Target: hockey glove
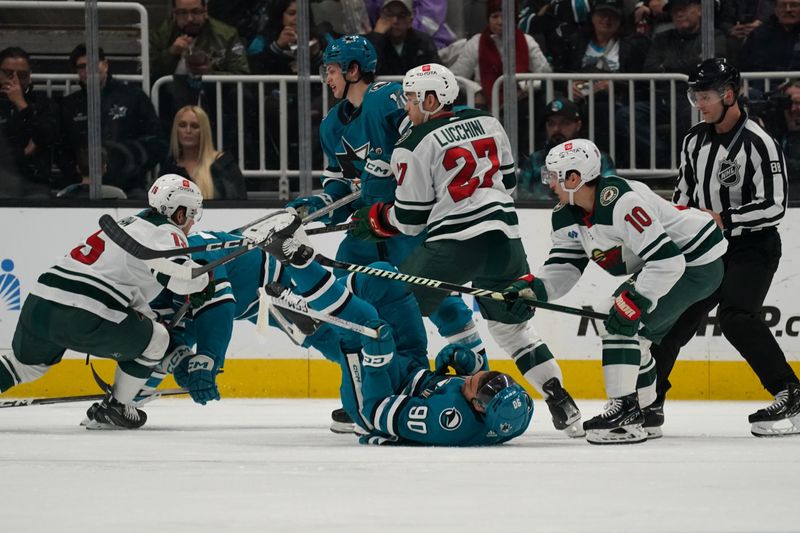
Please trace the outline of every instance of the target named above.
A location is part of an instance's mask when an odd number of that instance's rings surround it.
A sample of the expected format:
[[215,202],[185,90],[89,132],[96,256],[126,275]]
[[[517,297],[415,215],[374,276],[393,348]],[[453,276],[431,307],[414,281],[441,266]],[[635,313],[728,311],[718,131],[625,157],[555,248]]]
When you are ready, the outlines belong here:
[[341,337],[334,327],[328,324],[321,324],[313,334],[307,337],[303,345],[305,347],[311,346],[321,352],[325,358],[339,365],[344,357],[341,345]]
[[525,301],[527,300],[546,302],[548,301],[546,289],[543,282],[538,278],[531,274],[526,274],[505,289],[504,293],[512,293],[507,300],[507,304],[509,312],[523,321],[527,321],[533,317],[536,309]]
[[648,310],[652,303],[645,297],[639,294],[633,289],[628,289],[620,293],[615,299],[614,304],[609,313],[609,318],[603,323],[609,335],[618,335],[630,337],[637,335],[639,328],[642,312]]
[[[285,207],[295,209],[300,217],[303,218],[333,203],[333,198],[328,194],[323,193],[321,194],[297,198],[287,203]],[[321,217],[317,220],[325,224],[331,223],[330,213]]]
[[190,294],[189,297],[190,306],[194,309],[199,308],[214,297],[216,289],[216,285],[213,276],[213,272],[208,272],[209,281],[205,288],[198,292]]
[[195,402],[204,405],[208,402],[214,400],[220,400],[220,395],[215,381],[218,370],[213,359],[209,355],[199,354],[189,358],[185,359],[175,368],[174,377],[178,385],[189,390],[190,395]]
[[380,202],[370,206],[366,206],[361,208],[352,215],[352,221],[356,224],[350,231],[353,236],[358,239],[370,242],[379,242],[398,234],[398,230],[389,224],[387,217],[388,209],[394,205]]
[[380,367],[389,364],[393,357],[395,349],[395,343],[391,326],[383,320],[377,319],[367,321],[364,326],[377,330],[378,334],[378,338],[373,338],[362,334],[362,344],[363,366]]
[[435,373],[442,375],[446,375],[449,367],[454,370],[456,375],[473,375],[479,371],[484,370],[488,370],[488,362],[484,356],[471,350],[465,346],[457,344],[447,344],[437,355],[435,359]]

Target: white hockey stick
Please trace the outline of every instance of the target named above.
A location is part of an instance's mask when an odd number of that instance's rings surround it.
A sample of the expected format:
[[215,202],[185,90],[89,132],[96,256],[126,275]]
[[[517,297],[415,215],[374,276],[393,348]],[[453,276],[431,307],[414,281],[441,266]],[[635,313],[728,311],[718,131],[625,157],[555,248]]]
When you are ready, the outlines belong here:
[[[109,215],[102,215],[99,221],[100,227],[109,238],[129,254],[148,263],[154,270],[179,279],[194,279],[246,253],[257,246],[263,246],[269,243],[260,243],[244,237],[240,239],[223,243],[215,242],[192,247],[158,250],[150,248],[138,242],[132,237]],[[171,257],[182,256],[196,252],[211,251],[221,249],[235,249],[235,251],[201,267],[188,268],[167,259]],[[352,202],[360,197],[362,191],[358,190],[303,218],[302,223],[308,223]],[[279,210],[256,220],[234,231],[239,232],[285,211]]]
[[[70,396],[60,397],[42,398],[6,399],[0,400],[0,408],[23,407],[37,405],[45,405],[66,403],[103,400],[106,394],[94,394],[92,395]],[[140,406],[164,396],[180,395],[189,393],[187,389],[163,389],[152,394],[135,403],[135,405]]]
[[259,297],[264,299],[274,306],[293,311],[330,324],[376,339],[378,338],[378,332],[374,329],[331,315],[309,308],[305,300],[294,294],[290,301],[289,299],[269,296],[263,288],[259,288]]

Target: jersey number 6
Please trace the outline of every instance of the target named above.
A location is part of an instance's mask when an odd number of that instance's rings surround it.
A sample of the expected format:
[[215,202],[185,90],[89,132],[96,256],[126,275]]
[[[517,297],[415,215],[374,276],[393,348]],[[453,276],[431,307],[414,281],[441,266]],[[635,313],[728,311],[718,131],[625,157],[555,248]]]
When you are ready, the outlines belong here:
[[463,165],[448,186],[449,193],[454,202],[458,202],[470,196],[479,188],[491,188],[493,184],[493,178],[499,167],[497,146],[493,137],[487,137],[472,141],[470,144],[479,158],[488,158],[492,166],[480,178],[474,175],[477,165],[475,156],[471,150],[461,146],[455,146],[446,151],[443,161],[443,166],[448,171],[455,169],[459,166],[459,160],[463,160]]

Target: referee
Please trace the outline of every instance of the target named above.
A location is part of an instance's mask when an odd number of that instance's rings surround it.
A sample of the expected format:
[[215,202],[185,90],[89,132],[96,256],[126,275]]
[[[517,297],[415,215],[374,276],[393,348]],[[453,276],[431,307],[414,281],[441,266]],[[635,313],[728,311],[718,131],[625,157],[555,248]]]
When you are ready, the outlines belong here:
[[771,405],[750,415],[751,431],[755,436],[781,436],[800,433],[800,384],[777,342],[761,318],[761,309],[781,257],[781,240],[776,227],[786,212],[787,180],[784,155],[779,144],[746,114],[738,100],[740,73],[723,58],[704,60],[689,77],[688,99],[702,114],[703,121],[692,127],[683,140],[679,175],[673,201],[677,205],[701,208],[711,214],[728,239],[728,249],[724,257],[725,273],[721,286],[712,296],[695,304],[686,311],[658,346],[652,345],[651,352],[658,364],[657,401],[646,415],[645,426],[660,426],[663,422],[663,400],[670,386],[668,378],[680,350],[694,335],[699,324],[718,303],[718,321],[723,335],[741,354],[775,400]]

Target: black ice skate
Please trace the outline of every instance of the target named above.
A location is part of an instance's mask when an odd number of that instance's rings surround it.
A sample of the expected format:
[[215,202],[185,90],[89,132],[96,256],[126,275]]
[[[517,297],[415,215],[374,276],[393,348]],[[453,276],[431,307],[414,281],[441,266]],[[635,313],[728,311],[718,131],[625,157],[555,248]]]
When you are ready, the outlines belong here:
[[302,227],[302,219],[293,211],[279,212],[267,219],[244,230],[243,235],[257,243],[271,255],[282,263],[302,267],[313,261],[314,251]]
[[349,434],[356,433],[355,424],[354,422],[343,408],[339,408],[331,412],[332,422],[330,428],[331,431],[338,434]]
[[123,404],[115,399],[109,394],[100,402],[94,403],[87,411],[87,416],[88,420],[84,421],[86,429],[137,429],[144,425],[148,417],[145,412],[130,405]]
[[652,404],[642,409],[644,420],[642,427],[646,431],[648,439],[654,439],[662,437],[663,433],[661,427],[664,423],[664,414],[663,410],[664,402],[664,398],[657,398]]
[[619,398],[612,398],[605,404],[605,412],[583,423],[583,428],[586,432],[587,441],[593,444],[625,444],[645,442],[647,438],[647,433],[642,427],[644,418],[638,403],[638,398],[636,392]]
[[786,389],[778,393],[771,405],[750,415],[748,420],[751,424],[751,433],[758,437],[778,437],[796,435],[800,435],[800,386],[796,383],[789,383]]
[[545,400],[551,413],[553,423],[555,428],[566,433],[571,438],[583,437],[585,433],[580,423],[581,418],[581,414],[575,402],[568,392],[562,387],[558,378],[554,377],[549,380],[542,385],[544,392],[548,395]]

